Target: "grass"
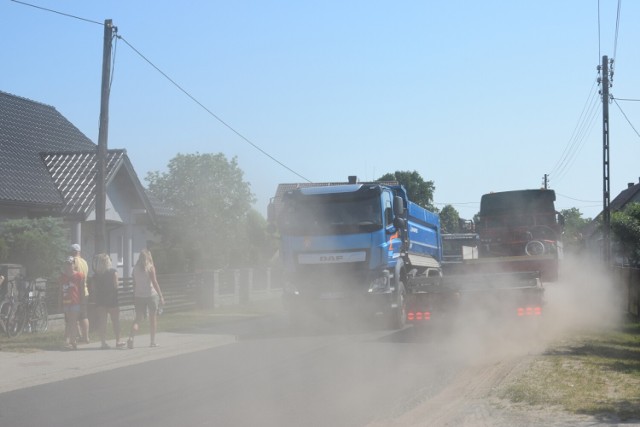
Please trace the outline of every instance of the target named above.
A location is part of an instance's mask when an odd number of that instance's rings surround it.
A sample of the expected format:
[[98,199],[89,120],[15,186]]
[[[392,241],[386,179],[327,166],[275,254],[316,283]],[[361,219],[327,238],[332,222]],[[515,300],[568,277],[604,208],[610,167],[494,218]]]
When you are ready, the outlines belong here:
[[499,397],[504,398],[516,403],[522,403],[534,406],[560,406],[563,410],[577,414],[591,415],[602,420],[625,420],[640,419],[640,322],[628,323],[618,330],[607,333],[585,333],[574,337],[570,340],[555,345],[542,355],[535,358],[530,367],[515,380],[511,381],[497,393]]
[[[268,300],[253,302],[247,304],[221,307],[211,310],[197,310],[167,313],[163,313],[159,319],[158,326],[158,332],[186,332],[195,328],[210,326],[223,322],[233,321],[243,317],[258,316],[283,310],[281,299],[275,298]],[[61,321],[59,327],[53,327],[45,333],[24,333],[17,337],[9,338],[4,333],[0,333],[0,351],[22,353],[34,352],[48,350],[59,350],[63,344],[63,327]],[[121,338],[125,340],[131,327],[133,319],[121,318]],[[148,322],[143,322],[140,326],[138,335],[148,334]],[[110,321],[107,327],[107,338],[112,341],[114,337]],[[91,338],[93,342],[99,339],[97,333],[93,331]]]

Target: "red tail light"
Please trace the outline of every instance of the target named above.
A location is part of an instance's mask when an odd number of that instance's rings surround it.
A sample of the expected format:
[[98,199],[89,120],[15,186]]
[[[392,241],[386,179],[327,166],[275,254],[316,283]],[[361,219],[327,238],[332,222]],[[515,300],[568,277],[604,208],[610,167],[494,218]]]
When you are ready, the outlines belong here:
[[407,320],[410,321],[415,321],[430,320],[431,316],[431,313],[427,311],[423,312],[412,312],[412,311],[407,313]]
[[542,308],[538,306],[534,307],[519,307],[517,310],[517,314],[519,317],[528,316],[540,316],[542,313]]

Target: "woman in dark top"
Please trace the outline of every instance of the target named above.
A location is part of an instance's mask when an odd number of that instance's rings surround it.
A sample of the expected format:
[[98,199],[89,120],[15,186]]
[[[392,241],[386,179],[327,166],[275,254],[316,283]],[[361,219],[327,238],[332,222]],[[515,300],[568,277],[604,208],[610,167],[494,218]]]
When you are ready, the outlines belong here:
[[118,279],[116,270],[112,268],[111,260],[108,254],[103,253],[96,256],[94,269],[95,273],[92,282],[92,291],[94,292],[96,308],[99,324],[99,332],[102,344],[100,349],[108,349],[110,348],[106,341],[107,314],[111,319],[116,342],[116,348],[124,348],[125,343],[120,341],[120,327],[119,316],[118,293]]

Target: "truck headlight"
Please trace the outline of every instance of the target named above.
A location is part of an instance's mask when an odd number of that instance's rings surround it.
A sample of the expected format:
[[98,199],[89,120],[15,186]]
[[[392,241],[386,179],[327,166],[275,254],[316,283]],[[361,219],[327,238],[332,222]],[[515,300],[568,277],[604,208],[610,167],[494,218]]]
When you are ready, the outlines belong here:
[[390,291],[391,277],[388,271],[384,271],[383,274],[377,277],[371,281],[369,290],[367,291],[370,293],[381,293]]

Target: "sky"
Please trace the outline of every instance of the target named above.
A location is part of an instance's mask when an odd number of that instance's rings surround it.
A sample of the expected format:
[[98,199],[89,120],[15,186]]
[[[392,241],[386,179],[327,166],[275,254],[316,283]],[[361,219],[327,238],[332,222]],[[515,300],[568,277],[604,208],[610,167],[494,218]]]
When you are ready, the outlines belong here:
[[27,3],[73,16],[64,16],[9,0],[0,0],[0,90],[53,106],[94,142],[98,142],[104,21],[109,18],[117,28],[109,109],[108,148],[125,149],[144,186],[148,171],[166,172],[169,161],[178,154],[222,153],[229,159],[235,158],[256,198],[255,209],[264,216],[279,183],[345,181],[350,174],[365,182],[395,171],[415,171],[435,184],[434,201],[438,208],[452,204],[464,219],[477,214],[482,193],[542,187],[546,173],[549,187],[557,192],[557,210],[577,207],[586,219],[596,217],[603,205],[603,131],[598,68],[604,55],[615,59],[609,109],[610,177],[611,199],[640,177],[640,81],[640,2],[611,0],[465,1],[217,1],[31,0]]

